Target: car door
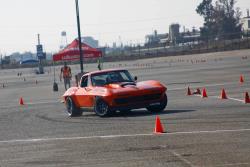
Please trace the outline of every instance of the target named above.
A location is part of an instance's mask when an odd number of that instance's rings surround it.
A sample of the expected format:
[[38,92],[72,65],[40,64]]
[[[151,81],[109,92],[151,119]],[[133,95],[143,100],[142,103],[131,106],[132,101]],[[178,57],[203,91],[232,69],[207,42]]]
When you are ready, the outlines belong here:
[[77,99],[78,99],[78,103],[80,106],[81,107],[92,107],[93,105],[93,96],[91,92],[92,90],[92,88],[89,83],[89,76],[83,76],[82,81],[81,79],[80,87],[76,93]]

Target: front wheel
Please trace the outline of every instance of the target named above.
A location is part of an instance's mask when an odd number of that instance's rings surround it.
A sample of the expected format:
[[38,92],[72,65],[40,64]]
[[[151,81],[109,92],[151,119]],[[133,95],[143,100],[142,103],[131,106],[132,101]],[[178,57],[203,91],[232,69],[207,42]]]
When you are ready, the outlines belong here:
[[78,107],[77,108],[72,98],[71,97],[67,97],[66,100],[66,106],[67,112],[70,117],[79,116],[82,114],[82,113]]
[[98,116],[103,117],[108,116],[111,112],[111,111],[108,105],[102,98],[98,97],[96,97],[94,109],[95,112]]
[[157,105],[149,106],[148,105],[147,110],[151,112],[162,112],[165,108],[167,106],[168,100],[167,96],[165,93],[163,99],[159,102],[161,103]]

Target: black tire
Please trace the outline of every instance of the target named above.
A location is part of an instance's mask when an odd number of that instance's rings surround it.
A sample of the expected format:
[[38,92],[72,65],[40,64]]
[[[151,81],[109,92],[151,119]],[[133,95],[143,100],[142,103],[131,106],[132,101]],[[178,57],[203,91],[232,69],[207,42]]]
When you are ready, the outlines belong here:
[[110,109],[110,108],[106,102],[100,97],[96,97],[94,109],[94,111],[98,116],[103,117],[109,116],[112,112]]
[[82,114],[81,110],[77,107],[76,106],[72,98],[71,97],[67,97],[66,100],[66,106],[67,112],[70,117],[78,116],[82,115]]
[[148,106],[147,109],[148,111],[153,112],[160,112],[164,111],[165,107],[167,106],[168,100],[167,96],[165,93],[164,96],[159,105]]

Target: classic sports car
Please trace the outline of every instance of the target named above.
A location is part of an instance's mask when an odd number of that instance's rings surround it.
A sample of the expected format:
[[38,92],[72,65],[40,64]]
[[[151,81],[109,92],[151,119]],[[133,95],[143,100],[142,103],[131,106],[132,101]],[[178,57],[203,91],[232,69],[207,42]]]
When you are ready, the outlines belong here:
[[81,115],[84,110],[90,109],[96,113],[99,116],[103,117],[111,114],[117,111],[124,112],[129,111],[133,109],[144,108],[152,112],[159,112],[164,110],[166,106],[168,101],[166,93],[167,88],[158,81],[151,80],[147,81],[137,82],[137,76],[133,79],[130,74],[127,70],[117,69],[116,70],[112,69],[113,70],[104,70],[92,72],[87,73],[83,75],[79,83],[79,87],[71,87],[64,93],[63,98],[69,116],[77,116]]

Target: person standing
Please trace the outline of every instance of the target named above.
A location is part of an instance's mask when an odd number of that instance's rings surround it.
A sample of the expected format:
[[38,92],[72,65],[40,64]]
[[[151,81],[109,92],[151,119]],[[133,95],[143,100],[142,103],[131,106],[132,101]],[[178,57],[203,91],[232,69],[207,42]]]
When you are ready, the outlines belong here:
[[69,89],[71,87],[71,83],[70,83],[72,76],[71,72],[71,68],[68,66],[67,65],[66,61],[65,63],[64,61],[64,66],[61,68],[60,79],[61,82],[63,76],[64,82],[65,90],[67,90],[67,84]]
[[100,70],[102,70],[101,64],[101,60],[99,59],[97,60],[98,66],[96,67]]

